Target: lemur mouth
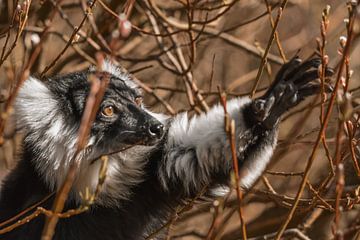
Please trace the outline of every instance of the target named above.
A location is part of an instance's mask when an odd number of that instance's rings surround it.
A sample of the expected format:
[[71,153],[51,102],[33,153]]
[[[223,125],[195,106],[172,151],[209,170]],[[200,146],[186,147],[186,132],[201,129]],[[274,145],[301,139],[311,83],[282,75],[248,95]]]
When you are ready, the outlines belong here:
[[[111,156],[119,153],[130,149],[136,146],[142,145],[145,146],[152,146],[159,142],[160,140],[161,139],[156,139],[156,140],[149,138],[151,139],[143,139],[136,142],[132,144],[127,144],[127,145],[113,151],[111,151],[107,153],[99,154],[99,155],[92,158],[91,157],[90,164],[91,165],[102,158],[102,156]],[[92,151],[92,147],[91,145],[91,150],[85,150],[89,153],[93,152]]]
[[90,159],[90,165],[91,165],[97,161],[101,159],[101,157],[106,156],[111,156],[127,150],[132,148],[136,146],[136,144],[132,144],[134,145],[129,145],[113,151],[106,153],[100,154]]
[[[127,150],[139,145],[146,146],[151,146],[155,145],[160,142],[164,135],[163,125],[159,123],[159,124],[152,125],[145,127],[145,126],[140,128],[144,131],[136,131],[126,130],[121,133],[121,139],[114,140],[119,142],[122,146],[107,152],[103,152],[94,156],[90,158],[90,165],[97,161],[103,156],[110,156]],[[93,145],[86,147],[85,151],[86,155],[90,155],[93,151],[94,146]]]
[[121,134],[121,138],[120,143],[121,142],[125,145],[141,145],[150,146],[154,145],[161,140],[164,134],[163,127],[162,123],[158,125],[154,126],[152,126],[147,128],[146,126],[141,126],[142,131],[133,131],[127,130],[122,132]]

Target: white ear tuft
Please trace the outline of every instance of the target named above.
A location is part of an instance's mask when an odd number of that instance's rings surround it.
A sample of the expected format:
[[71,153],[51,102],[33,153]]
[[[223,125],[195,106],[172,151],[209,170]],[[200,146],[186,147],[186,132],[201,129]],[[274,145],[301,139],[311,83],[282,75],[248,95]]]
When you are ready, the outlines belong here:
[[106,59],[105,61],[104,59],[102,66],[102,70],[111,74],[124,81],[126,85],[127,85],[131,88],[138,88],[138,86],[131,78],[130,74],[126,72],[126,70],[118,67]]
[[63,113],[59,106],[59,101],[56,97],[45,84],[36,78],[31,77],[25,81],[18,94],[14,107],[17,127],[22,129],[26,133],[30,133],[25,137],[24,141],[31,144],[32,148],[36,154],[34,163],[37,170],[51,189],[55,189],[57,185],[63,182],[64,174],[67,170],[69,159],[74,155],[74,146],[76,142],[76,137],[77,129],[67,126]]
[[55,116],[58,108],[58,104],[56,100],[51,92],[46,85],[36,78],[31,77],[25,81],[18,94],[14,107],[17,120],[17,125],[24,128],[28,130],[38,130],[51,122],[51,121]]

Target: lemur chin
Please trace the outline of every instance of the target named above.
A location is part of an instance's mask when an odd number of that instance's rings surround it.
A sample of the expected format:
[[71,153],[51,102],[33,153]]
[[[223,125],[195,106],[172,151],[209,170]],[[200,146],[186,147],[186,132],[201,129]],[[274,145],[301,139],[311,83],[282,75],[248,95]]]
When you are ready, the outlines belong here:
[[[108,154],[122,148],[126,150],[110,155],[106,180],[99,197],[89,211],[67,218],[59,220],[53,240],[102,239],[142,239],[161,225],[184,199],[192,198],[205,188],[210,190],[220,185],[228,185],[232,168],[232,158],[228,139],[224,129],[224,111],[221,105],[214,105],[208,113],[204,113],[189,119],[186,113],[179,114],[174,117],[153,113],[146,109],[141,102],[141,92],[129,74],[105,61],[103,68],[104,72],[110,73],[110,81],[90,133],[87,149],[81,155],[77,176],[65,208],[72,209],[82,204],[78,194],[88,188],[93,191],[98,181],[100,161],[93,161],[94,157]],[[0,199],[0,222],[8,219],[57,190],[63,182],[75,150],[80,122],[90,87],[88,77],[96,71],[90,68],[86,71],[50,78],[44,82],[32,77],[26,80],[19,93],[14,107],[17,119],[17,126],[24,132],[23,149],[18,165],[3,181]],[[227,110],[236,125],[236,152],[240,170],[240,183],[242,188],[249,188],[264,171],[276,146],[279,121],[284,112],[300,103],[303,99],[320,91],[320,84],[318,80],[318,68],[321,63],[317,58],[303,63],[297,56],[281,68],[269,90],[261,97],[253,100],[247,97],[231,99],[227,103]],[[45,217],[41,216],[1,236],[0,239],[40,239]],[[50,209],[54,200],[53,196],[41,205],[45,208]],[[325,74],[329,76],[333,73],[329,68]]]

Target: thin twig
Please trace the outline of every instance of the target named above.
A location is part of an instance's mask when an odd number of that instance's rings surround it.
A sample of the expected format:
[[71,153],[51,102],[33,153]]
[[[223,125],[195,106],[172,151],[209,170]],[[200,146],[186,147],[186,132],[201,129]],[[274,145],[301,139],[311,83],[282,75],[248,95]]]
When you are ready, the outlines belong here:
[[224,109],[224,124],[225,132],[227,133],[230,143],[234,171],[235,183],[236,192],[238,201],[238,212],[240,220],[242,232],[242,236],[244,240],[248,239],[247,238],[246,227],[244,219],[241,205],[242,201],[242,192],[241,192],[239,184],[240,184],[239,173],[238,158],[237,158],[235,141],[235,122],[234,120],[230,118],[230,116],[227,111],[226,99],[226,95],[225,93],[221,93],[219,88],[220,100]]
[[[28,78],[30,74],[30,70],[40,53],[42,46],[45,37],[44,37],[49,30],[52,22],[54,18],[56,15],[56,11],[53,9],[49,16],[47,24],[44,29],[40,37],[40,40],[33,51],[27,63],[24,68],[24,69],[20,74],[18,82],[17,82],[15,87],[11,93],[5,105],[3,114],[1,115],[0,122],[0,146],[3,142],[3,134],[6,123],[10,116],[12,112],[12,107],[18,92],[23,84]],[[58,0],[57,4],[60,4],[62,0]],[[23,25],[24,29],[25,25]]]
[[77,36],[78,33],[84,24],[90,14],[92,14],[92,9],[94,6],[96,2],[96,0],[93,0],[86,11],[85,12],[84,16],[78,27],[75,27],[74,30],[71,35],[69,40],[65,46],[62,50],[50,64],[46,66],[44,70],[42,71],[41,76],[43,77],[56,63],[66,51],[73,43],[75,36]]
[[278,26],[284,10],[288,1],[289,0],[283,0],[283,1],[279,9],[278,14],[271,32],[269,41],[268,42],[267,46],[264,53],[262,57],[262,60],[257,74],[255,83],[251,91],[251,97],[253,97],[255,93],[259,83],[265,66],[267,62],[269,52],[273,42],[274,41],[277,29]]
[[[90,74],[91,83],[91,87],[90,91],[85,107],[84,112],[79,130],[76,150],[74,155],[70,162],[70,166],[67,173],[65,180],[57,194],[54,202],[53,211],[55,213],[60,213],[63,209],[77,172],[80,154],[86,145],[92,122],[95,120],[96,113],[99,107],[109,80],[109,77],[105,78],[101,81],[94,76]],[[54,233],[55,228],[58,221],[58,218],[55,214],[45,221],[45,226],[43,230],[42,236],[42,240],[51,240]]]
[[[282,58],[284,63],[288,62],[286,57],[283,49],[281,45],[281,41],[280,40],[278,31],[276,29],[275,34],[275,39],[279,52],[279,53]],[[272,8],[268,1],[269,0],[265,0],[266,5],[270,21],[272,28],[276,27],[275,26],[275,23],[271,14],[272,14]]]
[[349,19],[350,19],[348,37],[339,68],[334,90],[331,96],[329,104],[323,123],[319,132],[317,139],[307,163],[304,173],[304,177],[303,178],[299,189],[298,190],[295,201],[290,211],[288,216],[285,221],[280,228],[276,236],[276,240],[279,240],[286,229],[295,212],[297,205],[306,185],[306,182],[308,177],[318,149],[318,147],[328,124],[336,98],[338,88],[339,88],[342,72],[345,64],[345,60],[348,55],[350,50],[350,46],[353,33],[353,26],[355,19],[356,14],[356,10],[355,9]]

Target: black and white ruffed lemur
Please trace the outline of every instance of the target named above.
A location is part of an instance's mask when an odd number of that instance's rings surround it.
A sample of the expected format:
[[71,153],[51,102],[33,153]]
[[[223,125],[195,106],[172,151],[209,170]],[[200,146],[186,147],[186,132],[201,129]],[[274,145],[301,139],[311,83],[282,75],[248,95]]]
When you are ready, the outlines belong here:
[[[97,184],[101,161],[92,161],[96,157],[115,152],[120,148],[125,150],[109,156],[106,180],[98,198],[87,212],[67,218],[61,218],[56,226],[54,240],[125,240],[142,239],[160,226],[183,200],[195,197],[206,185],[210,189],[220,185],[229,184],[232,167],[232,159],[228,138],[224,128],[224,108],[220,105],[213,106],[209,112],[198,115],[189,119],[186,113],[181,113],[173,117],[152,113],[140,103],[141,93],[132,76],[105,60],[102,72],[97,72],[92,67],[88,70],[50,78],[43,82],[33,77],[26,80],[19,93],[14,106],[18,127],[24,132],[23,149],[18,164],[3,181],[0,199],[0,222],[3,222],[57,190],[62,185],[76,148],[79,125],[90,88],[89,75],[96,73],[110,75],[110,81],[93,124],[86,149],[81,153],[79,167],[71,193],[66,203],[65,209],[77,208],[82,203],[78,192],[84,192],[87,187],[93,192]],[[297,56],[281,68],[270,88],[262,97],[253,100],[247,97],[231,99],[227,103],[227,111],[235,122],[236,147],[240,173],[240,183],[242,188],[249,188],[266,168],[276,146],[279,121],[283,113],[297,105],[306,97],[319,92],[318,68],[321,63],[317,58],[303,63]],[[41,216],[5,234],[0,235],[0,239],[24,239],[35,240],[41,238],[45,217]],[[51,209],[54,197],[42,204],[43,208]],[[332,71],[328,69],[326,74],[330,76]],[[141,141],[142,145],[133,145]]]

